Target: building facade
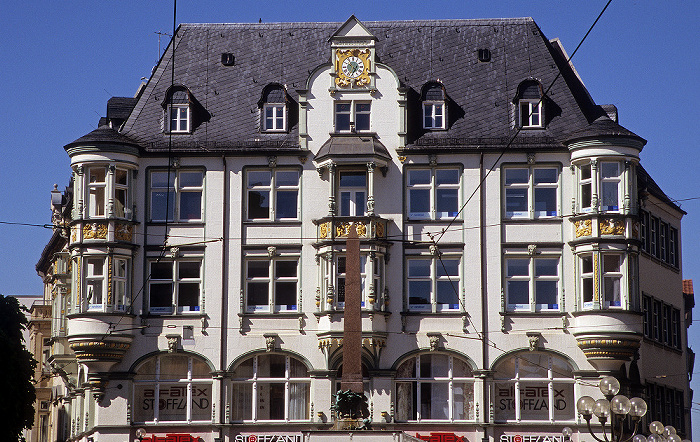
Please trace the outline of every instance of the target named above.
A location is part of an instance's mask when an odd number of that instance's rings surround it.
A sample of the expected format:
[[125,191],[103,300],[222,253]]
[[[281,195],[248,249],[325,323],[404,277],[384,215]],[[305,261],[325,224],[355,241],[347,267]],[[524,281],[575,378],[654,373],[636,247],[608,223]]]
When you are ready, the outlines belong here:
[[687,341],[688,297],[683,295],[680,239],[682,210],[667,197],[639,164],[645,140],[619,125],[615,106],[594,104],[558,40],[548,40],[531,19],[360,22],[353,16],[344,23],[182,24],[149,80],[133,98],[111,98],[99,128],[65,146],[72,168],[71,184],[55,207],[56,232],[38,267],[53,307],[51,423],[52,440],[134,441],[138,427],[146,429],[146,439],[255,442],[312,438],[310,431],[331,429],[335,417],[331,406],[341,378],[346,240],[351,228],[359,234],[362,289],[362,369],[372,428],[423,440],[519,441],[528,436],[560,441],[563,426],[574,428],[573,440],[589,440],[585,422],[574,409],[581,395],[601,396],[596,384],[602,375],[616,375],[628,396],[643,396],[650,405],[650,415],[689,434],[692,360]]

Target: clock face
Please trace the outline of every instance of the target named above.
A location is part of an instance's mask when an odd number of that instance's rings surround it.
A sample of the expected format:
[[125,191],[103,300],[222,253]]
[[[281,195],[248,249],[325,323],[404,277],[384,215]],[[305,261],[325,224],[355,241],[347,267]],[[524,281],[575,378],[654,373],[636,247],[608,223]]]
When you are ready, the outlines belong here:
[[349,78],[356,78],[360,76],[364,72],[365,68],[364,62],[359,58],[355,56],[349,56],[342,63],[341,67],[343,74]]

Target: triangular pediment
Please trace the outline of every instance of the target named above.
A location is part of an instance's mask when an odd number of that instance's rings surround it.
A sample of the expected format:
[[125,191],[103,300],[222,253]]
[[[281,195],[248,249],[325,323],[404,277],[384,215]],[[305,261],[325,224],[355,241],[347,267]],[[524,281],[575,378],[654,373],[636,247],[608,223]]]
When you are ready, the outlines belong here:
[[353,14],[333,33],[329,40],[349,38],[356,39],[377,39],[364,25],[361,21],[356,18],[354,14]]

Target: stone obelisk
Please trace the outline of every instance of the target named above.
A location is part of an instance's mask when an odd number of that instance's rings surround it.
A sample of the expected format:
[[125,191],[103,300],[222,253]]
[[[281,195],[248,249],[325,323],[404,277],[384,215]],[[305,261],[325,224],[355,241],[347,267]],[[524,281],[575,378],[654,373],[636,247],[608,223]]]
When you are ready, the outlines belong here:
[[360,243],[357,233],[356,225],[352,224],[348,229],[349,231],[346,243],[346,267],[345,290],[344,325],[342,356],[343,366],[341,384],[341,389],[345,391],[349,390],[363,395],[363,384],[361,360],[362,342],[361,301],[362,296],[360,262]]

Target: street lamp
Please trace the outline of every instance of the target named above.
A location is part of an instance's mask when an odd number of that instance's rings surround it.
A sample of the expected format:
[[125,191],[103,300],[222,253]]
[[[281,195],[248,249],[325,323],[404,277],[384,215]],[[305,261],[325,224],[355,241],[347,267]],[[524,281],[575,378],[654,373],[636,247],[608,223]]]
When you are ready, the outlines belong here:
[[135,434],[138,439],[139,442],[141,442],[145,436],[146,436],[147,432],[145,428],[138,428]]
[[[597,442],[626,442],[634,439],[634,442],[664,442],[660,440],[649,440],[640,435],[635,436],[640,421],[647,411],[647,405],[645,401],[638,397],[630,399],[623,395],[618,395],[620,388],[619,381],[611,376],[606,376],[599,382],[599,387],[605,398],[596,400],[589,396],[583,396],[577,402],[577,411],[586,421],[589,432]],[[623,424],[626,416],[630,416],[634,425],[632,435],[623,440]],[[594,414],[601,424],[604,439],[598,438],[593,432],[591,425],[591,419]],[[679,440],[670,440],[667,442],[682,442]],[[565,427],[563,434],[567,429],[570,435],[570,429]],[[611,436],[608,437],[608,430]]]
[[676,433],[676,429],[672,426],[664,426],[660,421],[654,421],[650,423],[649,428],[650,435],[646,437],[641,434],[634,436],[633,442],[691,442],[687,439],[682,440]]

